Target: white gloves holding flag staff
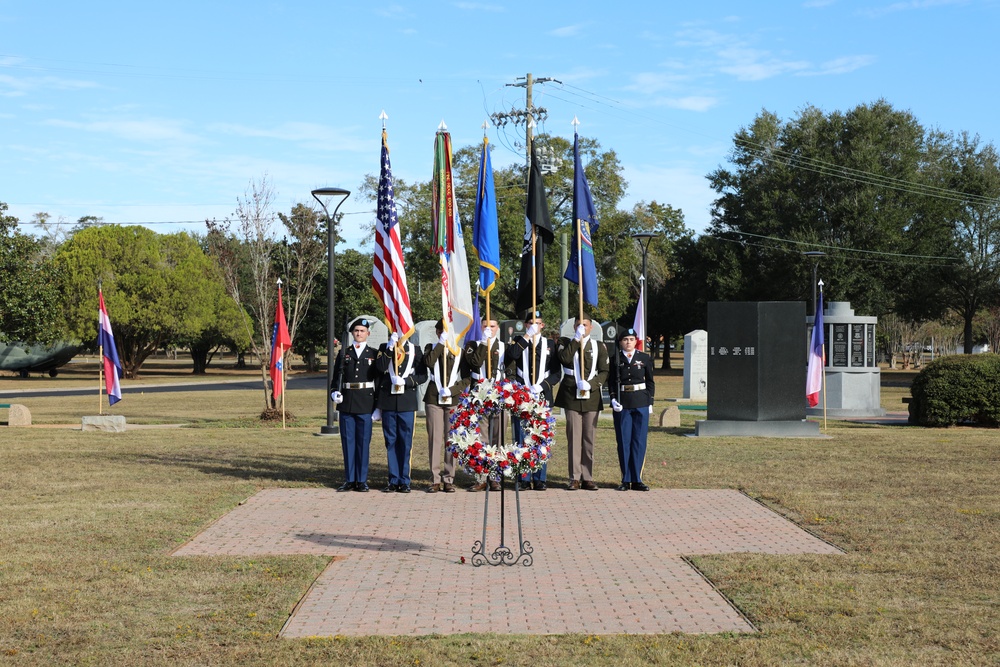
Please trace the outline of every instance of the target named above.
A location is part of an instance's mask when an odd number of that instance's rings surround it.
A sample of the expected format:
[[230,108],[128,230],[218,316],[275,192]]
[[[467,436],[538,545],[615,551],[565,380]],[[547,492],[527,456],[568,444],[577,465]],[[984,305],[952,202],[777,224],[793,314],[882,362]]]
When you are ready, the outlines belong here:
[[583,338],[586,332],[586,327],[582,324],[577,326],[575,331],[574,340],[579,341]]
[[491,327],[488,325],[483,328],[483,337],[487,342],[493,338],[494,333]]
[[537,396],[542,395],[544,389],[541,383],[538,383],[531,385],[529,389],[533,393]]
[[591,389],[591,385],[588,381],[581,378],[577,383],[577,388],[584,391],[588,391]]
[[401,337],[398,332],[393,332],[390,337],[389,343],[390,347],[394,346],[399,341]]
[[532,323],[528,328],[525,334],[526,338],[532,338],[539,333],[539,329],[536,323]]
[[445,333],[442,333],[439,337],[439,343],[443,345],[447,345],[448,341],[448,339]]
[[343,395],[338,391],[331,391],[331,400],[336,404],[341,404],[343,401]]
[[402,387],[405,386],[405,382],[406,382],[405,378],[395,375],[392,379],[393,385]]

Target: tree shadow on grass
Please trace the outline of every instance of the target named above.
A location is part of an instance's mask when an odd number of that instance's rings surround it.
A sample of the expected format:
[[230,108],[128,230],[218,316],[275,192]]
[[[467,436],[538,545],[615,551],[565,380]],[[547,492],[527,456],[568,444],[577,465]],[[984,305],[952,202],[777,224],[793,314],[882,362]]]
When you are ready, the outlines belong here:
[[[130,459],[140,466],[158,465],[168,468],[184,468],[196,470],[206,475],[230,477],[247,481],[264,480],[273,482],[319,485],[331,487],[339,486],[344,476],[343,464],[337,460],[319,456],[270,454],[257,457],[244,456],[225,458],[226,452],[219,452],[219,456],[210,454],[194,455],[188,453],[168,454],[143,453],[110,455],[119,463],[123,458]],[[369,485],[388,480],[387,465],[371,462],[369,468]]]

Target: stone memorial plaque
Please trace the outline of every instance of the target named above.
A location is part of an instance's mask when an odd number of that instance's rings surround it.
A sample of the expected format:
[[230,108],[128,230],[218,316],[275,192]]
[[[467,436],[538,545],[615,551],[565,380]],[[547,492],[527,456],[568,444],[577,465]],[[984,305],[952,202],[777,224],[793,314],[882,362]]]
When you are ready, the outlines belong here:
[[865,363],[865,352],[864,348],[865,340],[864,324],[851,324],[851,350],[850,367],[864,367]]
[[832,328],[831,345],[832,349],[830,357],[831,361],[830,365],[834,367],[848,367],[848,324],[834,324]]
[[872,368],[876,366],[875,341],[875,332],[876,326],[873,324],[867,324],[867,367]]

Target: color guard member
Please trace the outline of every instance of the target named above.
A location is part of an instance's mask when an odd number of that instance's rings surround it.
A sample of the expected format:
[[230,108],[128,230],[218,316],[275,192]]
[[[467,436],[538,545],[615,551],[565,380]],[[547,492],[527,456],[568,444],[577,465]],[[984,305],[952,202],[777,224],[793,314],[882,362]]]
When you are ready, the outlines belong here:
[[648,491],[649,487],[641,481],[646,449],[649,422],[655,391],[653,372],[653,361],[650,355],[636,349],[637,343],[637,332],[631,328],[621,332],[618,339],[620,347],[610,368],[608,383],[617,442],[617,449],[621,472],[621,483],[616,489],[620,491],[633,490]]
[[350,330],[354,343],[343,348],[336,358],[330,396],[338,409],[345,470],[345,482],[336,490],[341,491],[351,490],[366,492],[370,489],[367,484],[372,426],[372,414],[375,408],[375,382],[378,374],[375,366],[376,350],[366,344],[370,331],[370,322],[366,319],[360,318],[351,323]]

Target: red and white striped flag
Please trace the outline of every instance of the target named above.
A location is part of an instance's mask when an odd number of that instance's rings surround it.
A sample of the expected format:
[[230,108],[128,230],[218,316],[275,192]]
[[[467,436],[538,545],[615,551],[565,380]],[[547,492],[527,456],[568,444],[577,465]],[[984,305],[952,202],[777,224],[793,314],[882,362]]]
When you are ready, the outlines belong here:
[[397,212],[394,200],[394,192],[386,133],[383,129],[382,137],[380,181],[379,179],[372,286],[383,305],[385,317],[391,330],[400,334],[400,339],[404,340],[413,333],[414,327],[401,246]]

